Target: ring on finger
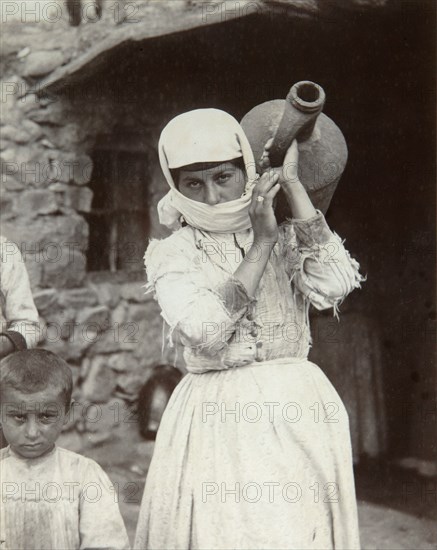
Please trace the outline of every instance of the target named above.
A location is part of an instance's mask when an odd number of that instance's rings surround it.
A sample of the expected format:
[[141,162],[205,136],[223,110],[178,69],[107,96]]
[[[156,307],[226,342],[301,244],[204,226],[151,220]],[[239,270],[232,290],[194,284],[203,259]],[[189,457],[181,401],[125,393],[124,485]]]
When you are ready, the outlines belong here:
[[266,199],[263,196],[259,195],[258,197],[257,195],[256,201],[261,203]]

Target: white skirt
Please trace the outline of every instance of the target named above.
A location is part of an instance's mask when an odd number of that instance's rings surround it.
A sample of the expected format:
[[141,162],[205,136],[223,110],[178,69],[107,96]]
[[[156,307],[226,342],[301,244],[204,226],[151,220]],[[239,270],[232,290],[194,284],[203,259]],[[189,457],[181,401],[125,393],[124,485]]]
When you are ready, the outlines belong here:
[[322,371],[314,364],[305,359],[288,358],[253,364],[229,370],[187,375],[176,388],[163,416],[157,437],[154,454],[147,477],[136,535],[135,549],[162,550],[286,549],[290,550],[321,549],[359,549],[359,538],[348,417],[340,397]]

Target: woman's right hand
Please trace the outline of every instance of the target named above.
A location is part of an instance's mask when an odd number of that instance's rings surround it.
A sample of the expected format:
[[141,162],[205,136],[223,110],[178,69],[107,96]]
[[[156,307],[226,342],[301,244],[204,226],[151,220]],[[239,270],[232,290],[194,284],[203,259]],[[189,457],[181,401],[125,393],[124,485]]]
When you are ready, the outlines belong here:
[[[276,219],[273,208],[273,200],[280,188],[278,181],[278,175],[269,170],[264,173],[257,182],[253,190],[249,213],[252,224],[254,236],[254,241],[241,262],[234,275],[244,286],[249,296],[254,296],[267,264],[274,246],[278,239],[278,228]],[[256,200],[261,196],[262,200]]]
[[249,214],[252,224],[254,235],[254,242],[263,246],[267,242],[272,248],[278,239],[278,228],[273,206],[273,201],[280,188],[278,175],[271,171],[266,171],[260,178],[256,184],[253,191],[251,204],[249,210]]

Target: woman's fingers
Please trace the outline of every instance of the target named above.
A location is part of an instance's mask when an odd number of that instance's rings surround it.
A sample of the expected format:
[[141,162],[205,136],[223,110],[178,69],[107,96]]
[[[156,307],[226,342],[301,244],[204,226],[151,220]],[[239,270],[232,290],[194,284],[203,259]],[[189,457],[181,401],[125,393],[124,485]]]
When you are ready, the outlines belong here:
[[263,194],[267,193],[273,185],[275,185],[278,181],[278,174],[271,170],[264,173],[260,178],[257,183],[254,191]]
[[274,139],[272,136],[270,139],[268,139],[264,146],[264,150],[267,151],[269,151],[273,143]]
[[269,151],[273,142],[273,137],[268,140],[264,146],[264,149],[260,159],[260,164],[265,168],[271,167],[270,166]]
[[274,198],[279,191],[281,187],[279,183],[276,183],[265,196],[265,199],[273,201]]
[[278,173],[280,173],[280,180],[284,182],[298,180],[298,159],[299,155],[298,150],[298,145],[296,140],[294,140],[286,152],[282,167],[280,168],[271,168],[269,155],[270,153],[270,149],[273,143],[273,138],[270,138],[265,144],[263,153],[260,160],[261,168],[266,172],[275,170]]
[[276,183],[269,191],[265,196],[264,194],[264,200],[259,204],[264,207],[268,206],[272,206],[273,200],[276,195],[279,191],[281,187],[279,183]]
[[267,206],[271,207],[274,198],[281,187],[278,180],[279,178],[278,174],[270,170],[262,175],[255,186],[252,197],[251,205],[251,209],[255,212],[259,213]]
[[279,191],[281,187],[279,183],[274,183],[270,189],[264,193],[255,193],[252,199],[252,208],[259,212],[267,207],[271,207],[275,196],[276,196]]
[[262,169],[266,169],[270,167],[270,160],[268,155],[265,151],[261,156],[260,161],[260,165],[264,168]]

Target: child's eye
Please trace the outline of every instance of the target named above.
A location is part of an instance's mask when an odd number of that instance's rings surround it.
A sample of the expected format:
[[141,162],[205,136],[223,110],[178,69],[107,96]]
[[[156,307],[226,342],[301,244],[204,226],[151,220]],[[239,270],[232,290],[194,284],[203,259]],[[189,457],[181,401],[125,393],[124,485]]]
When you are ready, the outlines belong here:
[[56,421],[57,419],[57,414],[42,414],[40,418],[44,423],[52,423]]

